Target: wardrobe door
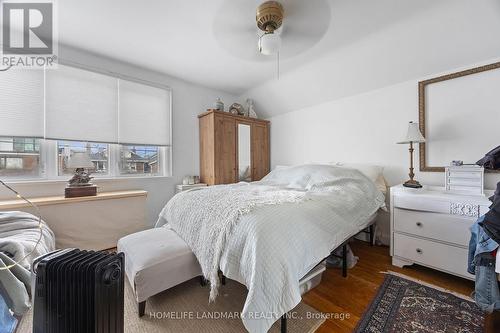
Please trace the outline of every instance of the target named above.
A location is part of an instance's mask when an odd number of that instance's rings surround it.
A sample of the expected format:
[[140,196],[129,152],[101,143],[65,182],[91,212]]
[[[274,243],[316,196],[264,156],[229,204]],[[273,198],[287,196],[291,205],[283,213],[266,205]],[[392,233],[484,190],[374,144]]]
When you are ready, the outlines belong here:
[[236,138],[236,122],[233,118],[218,115],[216,118],[216,130],[215,134],[216,156],[215,155],[216,162],[216,166],[215,170],[216,174],[216,184],[227,184],[237,182],[237,177]]
[[214,114],[199,116],[200,160],[200,181],[209,185],[213,185],[216,183],[215,164],[215,128],[216,122]]
[[268,174],[270,170],[270,160],[269,137],[269,128],[266,124],[254,123],[252,126],[252,134],[251,138],[252,144],[252,180],[255,181],[261,180],[264,176]]

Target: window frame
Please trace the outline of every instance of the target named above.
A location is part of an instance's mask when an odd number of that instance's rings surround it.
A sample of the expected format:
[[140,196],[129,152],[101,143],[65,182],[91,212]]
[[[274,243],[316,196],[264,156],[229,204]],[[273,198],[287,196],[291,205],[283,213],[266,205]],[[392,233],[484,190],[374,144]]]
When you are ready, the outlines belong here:
[[[58,140],[49,140],[39,139],[39,176],[28,176],[12,177],[0,176],[0,178],[8,183],[43,182],[67,182],[71,175],[59,175],[59,165]],[[108,146],[108,173],[101,175],[97,173],[91,173],[96,181],[105,180],[119,180],[145,178],[169,178],[173,176],[171,172],[171,164],[172,146],[155,146],[159,148],[159,156],[158,160],[160,164],[159,173],[155,174],[146,173],[134,174],[124,174],[120,173],[120,144],[107,144]]]
[[[119,165],[120,161],[120,144],[108,144],[108,156],[109,172],[105,175],[92,174],[96,180],[116,180],[146,178],[169,178],[173,177],[173,170],[172,166],[173,156],[173,89],[163,84],[125,75],[100,68],[86,65],[61,58],[57,59],[61,65],[69,66],[113,77],[115,78],[134,82],[166,90],[169,95],[169,123],[168,128],[170,140],[170,144],[166,146],[159,146],[159,159],[161,172],[157,174],[121,174]],[[67,181],[70,177],[58,174],[58,151],[57,140],[52,140],[40,138],[39,149],[40,149],[39,176],[11,177],[0,177],[3,180],[9,183],[23,182],[52,182]]]
[[[55,145],[56,154],[55,158],[56,160],[55,165],[56,163],[56,168],[55,173],[57,178],[59,178],[63,179],[68,177],[72,176],[68,174],[60,174],[59,171],[59,142],[61,141],[72,142],[82,142],[87,143],[87,141],[83,141],[73,140],[72,141],[66,140],[44,140],[47,141],[54,141]],[[96,143],[99,144],[103,144],[107,146],[108,164],[108,169],[106,174],[102,174],[95,172],[92,173],[92,177],[97,178],[95,179],[102,178],[112,178],[114,177],[111,170],[111,160],[110,151],[112,144],[106,143]]]
[[[9,182],[23,181],[38,180],[42,180],[46,179],[45,167],[45,163],[46,153],[45,148],[42,143],[44,140],[39,138],[29,137],[23,137],[23,139],[28,139],[39,140],[39,149],[38,153],[39,159],[38,167],[39,173],[38,171],[38,176],[29,175],[15,176],[0,176],[0,179]],[[8,137],[14,139],[16,137]],[[5,168],[7,162],[5,160]],[[14,142],[13,147],[14,149]]]

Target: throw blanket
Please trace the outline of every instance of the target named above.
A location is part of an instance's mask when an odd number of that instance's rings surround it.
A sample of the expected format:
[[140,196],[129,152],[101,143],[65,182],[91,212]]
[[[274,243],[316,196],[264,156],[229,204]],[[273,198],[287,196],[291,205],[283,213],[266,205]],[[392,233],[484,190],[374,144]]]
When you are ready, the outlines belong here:
[[[5,253],[16,261],[22,260],[19,264],[29,270],[31,262],[37,257],[55,249],[55,239],[53,233],[42,220],[42,227],[40,230],[38,218],[28,213],[17,211],[12,211],[8,212],[0,212],[0,252]],[[40,243],[36,246],[42,232]]]
[[[29,310],[30,304],[30,273],[29,271],[31,264],[35,258],[48,252],[55,250],[55,241],[54,234],[43,221],[40,227],[38,218],[28,213],[16,211],[9,212],[0,212],[0,268],[13,265],[11,268],[0,270],[0,294],[9,309],[16,315],[21,316]],[[14,265],[17,261],[18,265]]]
[[241,183],[229,186],[214,186],[204,190],[198,195],[190,191],[180,193],[170,200],[160,215],[170,222],[170,226],[185,240],[195,254],[199,261],[204,275],[211,282],[210,301],[216,300],[219,286],[218,272],[220,264],[220,257],[232,229],[237,222],[240,215],[248,213],[255,207],[267,205],[274,205],[289,202],[298,202],[304,200],[306,192],[285,190],[271,186],[259,186],[246,183]]
[[[275,169],[261,181],[246,185],[238,184],[210,187],[200,190],[181,193],[173,197],[162,212],[156,226],[167,224],[190,245],[202,266],[213,268],[213,262],[204,262],[207,257],[202,252],[217,249],[216,257],[220,257],[220,268],[224,275],[243,284],[249,289],[242,313],[242,321],[248,331],[254,333],[265,333],[283,314],[293,309],[301,300],[299,281],[302,277],[346,240],[365,228],[377,210],[384,206],[384,197],[372,181],[356,170],[331,166],[307,165]],[[285,203],[286,194],[281,194],[282,202],[278,204],[246,205],[247,199],[253,197],[252,192],[281,193],[288,190],[292,199]],[[218,219],[207,215],[221,216],[221,220],[232,219],[231,227],[221,235],[222,245],[210,240],[209,233],[211,229],[204,225],[207,220]],[[233,200],[231,195],[225,196],[220,192],[230,193],[236,191],[249,192],[240,194],[240,198]],[[217,276],[210,279],[218,284]],[[232,212],[229,217],[221,212]],[[207,243],[197,241],[203,238]]]

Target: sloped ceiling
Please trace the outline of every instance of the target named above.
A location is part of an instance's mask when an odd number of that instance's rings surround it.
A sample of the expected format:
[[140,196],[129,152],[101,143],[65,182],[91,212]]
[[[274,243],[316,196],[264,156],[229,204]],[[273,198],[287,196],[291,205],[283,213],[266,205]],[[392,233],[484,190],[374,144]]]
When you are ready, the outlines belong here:
[[256,102],[256,109],[261,116],[268,117],[389,86],[398,83],[425,78],[457,69],[500,60],[500,1],[494,0],[475,1],[471,0],[409,1],[403,0],[385,1],[333,1],[333,10],[332,24],[318,48],[324,48],[320,56],[311,59],[298,68],[285,72],[279,80],[271,80],[263,84],[259,84],[241,95],[241,99],[251,96]]
[[[256,99],[259,112],[266,117],[415,78],[500,56],[500,0],[326,0],[331,14],[321,16],[322,21],[328,19],[328,27],[321,39],[296,56],[282,59],[280,65],[280,79],[276,80],[276,62],[269,58],[243,59],[227,49],[216,35],[220,22],[226,22],[231,30],[231,19],[223,14],[228,0],[150,0],[146,1],[124,0],[58,0],[57,5],[60,43],[174,76],[199,84]],[[262,1],[252,0],[229,0],[240,1],[248,24],[253,24],[254,13],[247,8],[255,8]],[[288,36],[287,43],[295,43],[294,36]],[[286,9],[287,0],[282,0]]]

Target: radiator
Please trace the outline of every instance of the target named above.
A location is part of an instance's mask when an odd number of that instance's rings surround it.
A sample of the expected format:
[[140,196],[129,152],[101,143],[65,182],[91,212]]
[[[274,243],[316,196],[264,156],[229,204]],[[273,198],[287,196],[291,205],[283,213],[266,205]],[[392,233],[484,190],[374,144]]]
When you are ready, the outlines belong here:
[[123,253],[98,252],[73,249],[66,249],[47,254],[36,259],[33,265],[33,294],[34,298],[33,323],[33,333],[124,333],[124,258]]

